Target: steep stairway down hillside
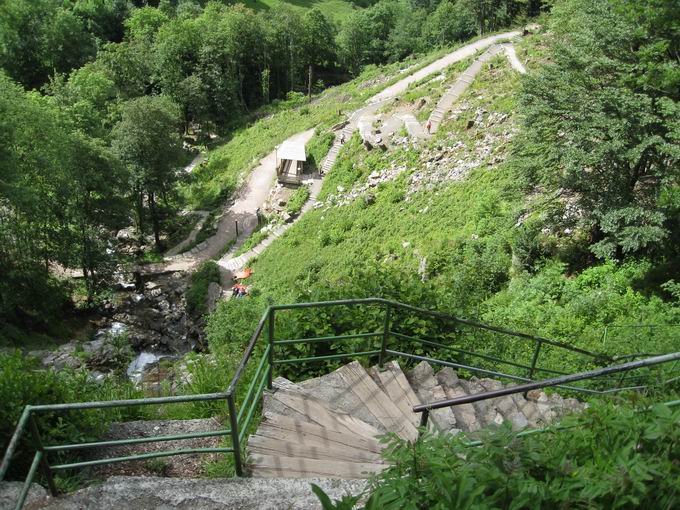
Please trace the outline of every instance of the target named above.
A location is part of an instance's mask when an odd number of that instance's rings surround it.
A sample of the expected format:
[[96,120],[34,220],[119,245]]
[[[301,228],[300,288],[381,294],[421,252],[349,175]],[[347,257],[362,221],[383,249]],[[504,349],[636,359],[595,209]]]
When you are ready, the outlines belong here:
[[[378,442],[377,437],[389,432],[409,441],[416,440],[420,416],[410,411],[414,405],[501,388],[503,384],[496,380],[484,378],[460,379],[452,368],[445,368],[436,372],[427,362],[422,362],[406,375],[395,360],[387,363],[382,370],[375,366],[366,371],[356,360],[327,375],[295,384],[283,378],[276,378],[273,391],[265,394],[262,423],[248,442],[248,465],[254,477],[333,478],[364,478],[387,467],[380,454],[385,445]],[[462,432],[473,433],[485,427],[496,426],[508,420],[515,430],[548,424],[566,413],[582,410],[585,405],[575,399],[565,399],[555,393],[549,397],[543,391],[521,395],[514,395],[433,411],[431,415],[432,426],[439,432],[456,434]]]

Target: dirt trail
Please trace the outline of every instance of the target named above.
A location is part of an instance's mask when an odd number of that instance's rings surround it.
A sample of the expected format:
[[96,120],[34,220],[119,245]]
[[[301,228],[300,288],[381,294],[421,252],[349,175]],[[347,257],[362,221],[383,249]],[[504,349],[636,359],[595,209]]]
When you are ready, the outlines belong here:
[[500,41],[509,40],[515,37],[521,36],[521,31],[513,31],[500,34],[482,39],[461,48],[432,63],[413,74],[385,89],[371,98],[368,102],[376,102],[381,100],[395,97],[407,90],[408,86],[434,73],[439,72],[453,64],[471,56],[484,49]]

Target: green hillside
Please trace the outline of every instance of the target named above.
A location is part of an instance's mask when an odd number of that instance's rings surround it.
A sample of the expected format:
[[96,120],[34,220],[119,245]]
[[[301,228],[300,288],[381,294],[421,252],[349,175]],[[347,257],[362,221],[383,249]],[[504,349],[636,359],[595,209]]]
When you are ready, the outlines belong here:
[[265,11],[276,7],[282,4],[292,7],[297,10],[302,11],[314,8],[318,9],[325,15],[337,23],[341,22],[350,14],[359,8],[353,2],[345,0],[247,0],[243,3],[252,9]]
[[[665,351],[676,346],[671,327],[639,334],[624,326],[634,323],[663,324],[678,320],[677,304],[641,285],[654,274],[654,263],[645,258],[618,263],[607,261],[584,267],[584,233],[578,230],[571,235],[548,230],[543,225],[565,205],[551,199],[552,194],[535,187],[516,154],[526,139],[520,135],[522,79],[509,65],[504,55],[491,61],[459,100],[452,119],[444,123],[435,138],[419,145],[398,145],[384,152],[364,149],[356,133],[325,180],[319,199],[324,204],[306,215],[252,263],[254,287],[252,308],[261,309],[268,300],[279,303],[371,296],[383,296],[573,343],[585,348],[612,352]],[[383,109],[383,113],[417,104],[421,97],[438,98],[468,64],[462,63],[448,72],[445,81],[427,80],[410,89],[400,101]],[[548,38],[543,35],[529,37],[516,44],[519,59],[527,62],[530,74],[545,64]],[[212,334],[223,339],[221,326],[243,313],[244,304],[225,303],[212,318]],[[603,344],[605,326],[615,333]],[[422,114],[426,119],[431,103]]]

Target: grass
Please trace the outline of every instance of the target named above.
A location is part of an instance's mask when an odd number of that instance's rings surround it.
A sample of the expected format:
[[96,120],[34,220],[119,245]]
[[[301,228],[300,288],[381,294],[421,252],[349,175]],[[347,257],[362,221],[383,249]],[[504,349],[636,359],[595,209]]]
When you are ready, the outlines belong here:
[[331,132],[327,132],[319,133],[317,129],[317,132],[307,144],[306,148],[307,156],[306,166],[309,172],[313,172],[319,170],[321,163],[334,143],[335,139],[335,133]]
[[174,247],[186,239],[200,220],[200,216],[196,214],[187,214],[183,215],[178,215],[174,217],[171,224],[165,226],[168,231],[166,242],[167,247],[170,249]]
[[258,224],[254,230],[241,246],[235,252],[234,256],[237,257],[247,252],[256,246],[265,239],[271,234],[271,230],[262,230],[268,224],[263,222]]
[[[595,317],[590,322],[580,317],[581,312],[567,303],[561,306],[540,302],[533,303],[534,310],[545,310],[539,325],[537,314],[519,304],[535,295],[542,296],[544,286],[565,284],[566,276],[559,266],[539,278],[512,272],[513,254],[518,247],[517,219],[528,206],[524,180],[511,160],[494,164],[487,157],[462,180],[441,184],[438,188],[409,193],[409,177],[423,168],[419,149],[401,148],[386,152],[366,151],[355,135],[344,147],[334,167],[325,179],[320,198],[327,206],[310,211],[253,261],[253,290],[275,303],[354,297],[363,293],[384,296],[421,304],[432,295],[431,305],[460,315],[479,316],[494,324],[514,324],[517,330],[540,333],[600,351],[603,319]],[[456,119],[445,123],[423,149],[434,150],[461,142],[465,151],[482,142],[485,135],[508,127],[496,126],[466,129],[468,117],[473,118],[477,109],[515,115],[520,76],[512,70],[504,56],[499,56],[481,71],[460,100],[470,103],[470,110]],[[642,269],[618,275],[615,269],[601,269],[616,285],[606,292],[596,289],[590,299],[597,301],[598,292],[618,308],[600,316],[623,321],[633,314],[661,315],[666,323],[673,314],[659,302],[618,295],[615,289],[630,286]],[[347,190],[366,181],[371,172],[394,166],[405,168],[399,178],[370,189],[375,201],[358,199],[342,207],[330,206],[339,186]],[[594,277],[589,274],[567,288],[588,288]],[[499,138],[494,155],[510,152],[510,144]],[[623,346],[620,341],[606,348],[615,351]],[[528,38],[526,51],[536,51]],[[246,339],[251,327],[245,328],[242,340]],[[630,310],[622,303],[633,299]]]
[[217,216],[219,209],[212,209],[206,217],[204,222],[201,228],[198,232],[194,240],[186,245],[182,250],[181,253],[185,253],[189,251],[200,244],[216,234],[217,232],[217,225],[218,221]]
[[340,23],[354,11],[358,9],[352,2],[343,0],[286,0],[282,1],[278,0],[245,0],[243,3],[247,6],[257,11],[265,11],[282,4],[302,12],[315,8],[319,9],[322,13],[335,22]]
[[294,191],[289,198],[287,205],[287,212],[291,215],[295,215],[299,214],[302,208],[309,198],[310,196],[310,190],[307,185],[303,185]]
[[[474,236],[502,236],[511,228],[517,210],[523,205],[523,195],[512,169],[505,165],[492,168],[483,165],[463,181],[451,183],[435,193],[422,191],[406,198],[407,176],[421,167],[418,151],[399,149],[386,153],[365,150],[356,135],[343,148],[334,168],[325,179],[319,200],[327,200],[341,187],[348,191],[355,184],[364,182],[371,172],[393,165],[407,167],[402,177],[375,189],[376,201],[372,206],[360,199],[346,206],[326,208],[310,211],[280,239],[275,242],[255,261],[254,285],[277,302],[295,301],[298,297],[295,290],[302,281],[309,287],[320,285],[332,286],[350,281],[358,261],[380,262],[388,260],[402,271],[416,273],[422,257],[442,250],[442,243],[469,239]],[[496,71],[482,71],[475,82],[461,98],[488,110],[507,112],[515,104],[507,98],[513,98],[518,83],[516,75],[505,65]],[[444,125],[432,142],[432,146],[449,145],[447,138],[452,131],[456,138],[472,146],[481,134],[475,129],[465,130],[465,118]],[[448,73],[453,77],[470,63],[464,61]],[[435,82],[440,89],[445,89],[449,83]],[[422,86],[432,86],[431,82],[424,80]],[[287,256],[294,251],[295,257]]]
[[52,321],[49,325],[49,330],[41,332],[23,329],[8,323],[0,323],[0,349],[7,348],[20,348],[24,351],[43,350],[52,350],[72,340],[83,342],[89,341],[94,331],[91,321],[96,315],[86,311],[68,311],[63,314],[59,321]]
[[214,261],[205,261],[191,276],[191,282],[186,294],[187,311],[199,315],[204,315],[207,311],[207,302],[208,290],[211,283],[220,283],[221,277],[219,267]]

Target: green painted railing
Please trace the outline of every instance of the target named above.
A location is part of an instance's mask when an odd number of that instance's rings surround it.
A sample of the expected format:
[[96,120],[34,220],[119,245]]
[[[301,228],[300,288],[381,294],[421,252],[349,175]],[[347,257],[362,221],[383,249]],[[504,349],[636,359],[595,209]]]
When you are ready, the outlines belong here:
[[[591,352],[562,342],[492,326],[380,298],[369,298],[270,306],[263,314],[226,391],[219,393],[112,401],[26,406],[0,464],[0,481],[4,479],[25,428],[29,427],[35,454],[16,505],[20,510],[39,469],[52,494],[58,494],[52,476],[57,471],[106,464],[194,453],[224,453],[233,455],[236,475],[243,476],[243,444],[247,434],[251,431],[264,389],[272,387],[275,368],[293,364],[308,363],[321,370],[324,362],[348,359],[367,358],[381,366],[391,357],[451,367],[472,373],[524,382],[532,382],[537,374],[556,376],[568,374],[555,368],[555,362],[577,357],[585,367],[601,367],[613,365],[619,360],[640,358],[648,355],[639,353],[616,357]],[[226,404],[229,428],[217,431],[59,445],[44,445],[35,418],[39,413],[120,407],[162,405],[223,400]],[[322,329],[333,330],[334,334],[304,338],[277,338],[276,322],[286,319],[285,314],[305,313],[311,310],[314,316],[340,307],[363,307],[369,311],[367,331],[355,332],[356,323],[348,334],[346,325],[328,324]],[[51,465],[48,458],[51,453],[155,442],[171,441],[206,437],[230,437],[230,446],[221,448],[172,449],[158,452]],[[566,391],[593,394],[604,394],[643,387],[648,374],[631,377],[626,371],[623,377],[600,379],[590,386],[557,385]],[[285,350],[305,345],[328,346],[336,349],[349,346],[349,351],[290,358]],[[442,338],[421,337],[410,330],[423,319],[436,324]],[[546,357],[554,363],[550,366],[542,366],[540,361]],[[504,358],[495,353],[505,349],[510,354]],[[633,386],[624,386],[625,381],[638,381]],[[250,381],[245,390],[241,386],[248,377]],[[352,350],[353,344],[363,344],[358,350]],[[526,361],[519,360],[525,354]]]

